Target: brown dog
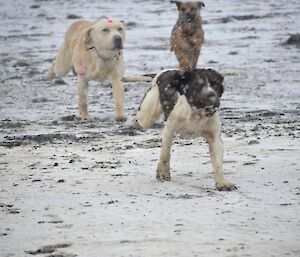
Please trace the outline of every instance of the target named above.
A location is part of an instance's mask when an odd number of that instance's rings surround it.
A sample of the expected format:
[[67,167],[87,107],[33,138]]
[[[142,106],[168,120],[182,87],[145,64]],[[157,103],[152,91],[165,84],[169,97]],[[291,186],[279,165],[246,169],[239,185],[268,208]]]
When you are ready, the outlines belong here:
[[202,45],[204,41],[204,33],[202,27],[202,22],[200,13],[200,9],[204,7],[204,3],[200,2],[191,2],[171,1],[171,3],[175,3],[178,9],[179,15],[177,22],[173,28],[171,38],[171,51],[175,51],[174,52],[179,62],[180,69],[185,70],[190,70],[196,68]]

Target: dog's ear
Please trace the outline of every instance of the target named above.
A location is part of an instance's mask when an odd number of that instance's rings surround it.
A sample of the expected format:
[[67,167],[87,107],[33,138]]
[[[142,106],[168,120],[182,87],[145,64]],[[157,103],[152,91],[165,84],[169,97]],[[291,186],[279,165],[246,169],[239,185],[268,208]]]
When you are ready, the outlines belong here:
[[185,95],[187,91],[191,80],[192,72],[193,71],[186,71],[178,70],[172,75],[171,80],[171,84],[170,82],[171,87],[175,89],[177,91],[182,95]]
[[197,2],[199,9],[203,8],[204,6],[205,8],[205,4],[202,2]]
[[90,28],[86,30],[84,38],[84,42],[89,48],[92,43],[91,30],[92,32],[93,28]]
[[170,77],[168,78],[170,86],[181,94],[182,94],[181,86],[183,77],[182,78],[183,71],[179,70],[177,70],[172,72]]
[[208,80],[210,85],[217,93],[219,97],[221,97],[224,91],[224,87],[223,84],[224,78],[221,74],[216,71],[211,69],[207,69],[205,73],[206,76]]
[[214,89],[217,93],[220,98],[221,98],[222,95],[224,91],[224,87],[222,83],[214,83],[216,84],[211,84],[211,87],[214,88]]
[[125,21],[121,20],[120,21],[124,29],[126,28],[126,24]]
[[178,9],[179,9],[182,2],[180,1],[172,0],[169,2],[176,4]]

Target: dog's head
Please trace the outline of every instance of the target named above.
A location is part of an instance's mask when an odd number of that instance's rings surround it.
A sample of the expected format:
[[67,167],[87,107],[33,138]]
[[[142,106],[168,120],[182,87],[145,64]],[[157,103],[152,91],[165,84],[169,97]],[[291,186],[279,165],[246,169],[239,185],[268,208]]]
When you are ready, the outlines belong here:
[[176,71],[173,78],[172,77],[171,87],[178,91],[182,95],[186,96],[187,101],[195,113],[200,110],[205,112],[205,116],[212,116],[216,111],[220,105],[220,99],[223,93],[224,89],[222,84],[224,79],[222,75],[215,71],[210,69],[195,69],[197,70],[185,71]]
[[197,17],[200,17],[200,9],[205,6],[203,2],[188,2],[176,1],[172,1],[170,2],[176,4],[178,9],[179,15],[179,19],[184,22],[186,23],[190,23],[194,21]]
[[107,18],[101,18],[92,24],[92,26],[85,31],[84,42],[87,46],[87,48],[95,47],[100,54],[105,57],[109,58],[118,54],[122,50],[124,46],[125,36],[125,25],[124,21],[115,20]]

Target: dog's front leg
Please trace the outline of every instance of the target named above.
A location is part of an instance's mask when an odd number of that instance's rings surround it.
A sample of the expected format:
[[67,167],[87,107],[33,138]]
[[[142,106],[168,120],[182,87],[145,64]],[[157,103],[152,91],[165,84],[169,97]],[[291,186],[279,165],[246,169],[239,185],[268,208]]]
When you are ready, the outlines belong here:
[[196,47],[198,46],[194,46],[192,52],[191,57],[191,61],[192,67],[194,70],[197,66],[198,61],[201,49],[201,48]]
[[123,82],[119,79],[114,79],[112,82],[113,95],[115,103],[115,119],[118,121],[125,121],[126,119],[124,112],[123,102],[124,100],[124,86]]
[[194,68],[192,65],[191,60],[190,61],[188,54],[184,51],[186,50],[179,49],[175,54],[179,63],[180,69],[185,70],[190,70]]
[[87,102],[88,83],[88,81],[84,78],[79,76],[78,79],[78,103],[80,116],[82,120],[88,120],[91,118],[88,113]]
[[223,172],[223,143],[221,138],[220,135],[215,135],[211,136],[208,136],[207,138],[209,146],[209,150],[213,168],[214,174],[214,179],[216,184],[216,188],[221,191],[230,191],[236,189],[236,186],[232,183],[224,179]]
[[157,168],[157,174],[156,176],[158,180],[162,182],[171,180],[170,169],[170,156],[171,148],[174,136],[174,133],[172,129],[171,129],[166,125],[164,128],[162,138],[162,146],[161,150],[160,159]]

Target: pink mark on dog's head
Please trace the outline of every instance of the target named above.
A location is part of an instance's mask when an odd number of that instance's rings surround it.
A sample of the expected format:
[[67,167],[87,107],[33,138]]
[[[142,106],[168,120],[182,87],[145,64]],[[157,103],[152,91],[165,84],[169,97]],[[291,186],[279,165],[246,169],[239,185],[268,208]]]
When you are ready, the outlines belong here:
[[79,24],[79,21],[74,21],[76,22],[73,22],[71,26],[72,28],[76,28]]
[[80,67],[83,68],[87,67],[86,66],[86,64],[82,63],[80,63]]
[[114,21],[110,18],[108,18],[107,21],[108,23],[112,23]]

